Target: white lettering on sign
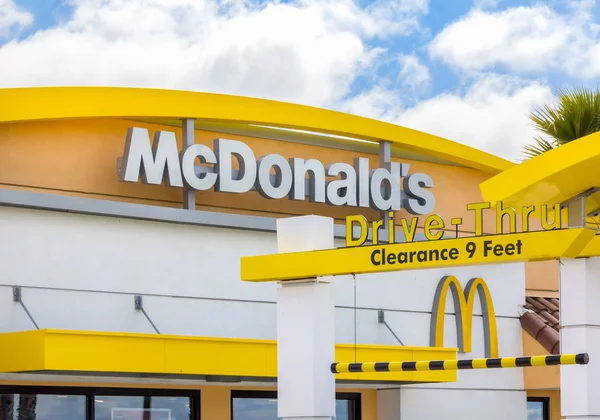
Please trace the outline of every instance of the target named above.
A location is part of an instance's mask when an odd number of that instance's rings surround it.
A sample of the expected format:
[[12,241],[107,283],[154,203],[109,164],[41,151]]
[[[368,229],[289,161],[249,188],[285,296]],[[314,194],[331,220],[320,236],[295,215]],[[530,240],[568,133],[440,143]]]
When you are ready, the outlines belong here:
[[[391,162],[388,168],[369,168],[369,159],[356,157],[353,164],[335,163],[325,166],[316,159],[286,158],[276,154],[268,154],[257,159],[251,149],[241,141],[222,139],[214,139],[212,151],[208,146],[197,144],[191,145],[178,152],[175,133],[166,131],[156,131],[152,144],[147,128],[132,127],[128,131],[122,162],[119,168],[119,180],[125,182],[137,182],[141,179],[144,184],[159,185],[163,183],[172,187],[185,187],[200,191],[213,189],[217,192],[241,194],[254,189],[266,198],[277,199],[288,197],[293,200],[304,201],[308,195],[310,203],[326,203],[333,206],[370,207],[381,211],[406,209],[410,214],[427,214],[433,211],[435,204],[435,197],[429,189],[433,187],[433,181],[428,175],[421,173],[407,175],[410,164]],[[234,170],[233,159],[237,160],[238,170]]]

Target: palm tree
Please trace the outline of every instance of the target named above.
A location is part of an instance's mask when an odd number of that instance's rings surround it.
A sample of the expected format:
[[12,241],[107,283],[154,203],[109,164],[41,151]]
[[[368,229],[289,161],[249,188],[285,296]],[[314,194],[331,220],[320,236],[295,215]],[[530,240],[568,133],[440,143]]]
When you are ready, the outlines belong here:
[[0,394],[0,420],[13,420],[14,408],[14,394]]
[[557,103],[552,106],[545,105],[533,111],[529,116],[540,133],[535,139],[535,143],[525,146],[523,152],[526,158],[530,158],[592,133],[600,131],[600,89],[581,88],[567,89],[559,91]]
[[37,413],[37,395],[32,395],[20,394],[19,399],[18,416],[18,420],[35,420]]

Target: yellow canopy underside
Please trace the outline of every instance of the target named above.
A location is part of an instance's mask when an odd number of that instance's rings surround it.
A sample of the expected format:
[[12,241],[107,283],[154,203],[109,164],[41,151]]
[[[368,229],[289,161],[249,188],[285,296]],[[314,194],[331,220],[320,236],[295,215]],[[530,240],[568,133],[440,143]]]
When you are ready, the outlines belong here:
[[399,156],[420,160],[464,166],[480,170],[493,175],[511,167],[512,163],[501,158],[453,141],[407,128],[375,120],[323,109],[262,99],[206,93],[149,89],[101,87],[52,87],[48,88],[22,88],[0,89],[0,123],[9,123],[61,119],[86,118],[125,118],[180,126],[181,118],[194,118],[198,129],[247,134],[267,138],[294,137],[310,143],[319,144],[342,145],[350,149],[369,147],[377,151],[378,142],[389,141],[392,145],[392,152]]
[[[81,375],[142,374],[149,376],[173,375],[182,379],[203,376],[221,376],[254,379],[277,378],[277,342],[270,340],[261,340],[122,333],[109,333],[84,331],[38,330],[0,334],[0,346],[2,353],[0,360],[0,372],[9,373],[27,372],[32,373],[77,373]],[[456,358],[457,348],[357,345],[356,354],[359,361],[418,360],[444,360]],[[349,381],[418,383],[427,382],[456,382],[456,372],[446,371],[421,371],[415,372],[372,373],[350,373],[336,376],[336,380]],[[354,362],[355,349],[354,345],[337,344],[336,349],[336,362]]]
[[[546,204],[551,205],[562,203],[578,195],[595,188],[600,187],[600,132],[582,138],[542,154],[512,167],[480,184],[480,188],[485,201],[495,202],[503,201],[506,206],[515,207]],[[590,195],[586,202],[587,212],[591,213],[600,209],[600,190]]]

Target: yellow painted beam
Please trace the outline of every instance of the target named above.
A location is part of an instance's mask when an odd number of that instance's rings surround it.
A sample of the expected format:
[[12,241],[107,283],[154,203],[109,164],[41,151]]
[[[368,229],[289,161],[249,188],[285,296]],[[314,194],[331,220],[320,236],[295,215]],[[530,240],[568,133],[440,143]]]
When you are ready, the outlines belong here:
[[[51,330],[36,330],[23,332],[0,334],[0,346],[2,353],[0,360],[0,372],[41,372],[45,371],[86,373],[91,374],[114,373],[160,375],[202,375],[273,378],[277,377],[277,348],[275,340],[265,340],[195,337],[165,335]],[[437,359],[454,359],[458,349],[400,346],[357,345],[336,345],[336,360],[343,362],[353,362],[355,354],[368,360]],[[399,372],[391,376],[379,373],[358,377],[352,374],[338,376],[339,380],[421,382],[451,382],[456,380],[456,376],[450,372]]]
[[245,257],[241,258],[241,280],[255,282],[305,279],[320,276],[370,273],[427,268],[546,260],[564,257],[576,258],[595,234],[595,230],[579,228],[503,235],[473,237],[443,240],[343,248],[339,249]]
[[[440,357],[444,360],[449,360],[455,358],[457,353],[458,348],[443,348],[437,347],[427,348],[404,346],[376,346],[376,355],[373,346],[357,345],[355,359],[355,349],[353,345],[338,345],[336,347],[336,361],[342,363],[351,363],[357,360],[428,360],[436,357]],[[360,373],[350,373],[348,372],[337,375],[336,379],[340,380],[383,381],[391,379],[395,381],[430,382],[456,382],[456,372],[449,371],[441,371],[435,372],[429,371],[419,371],[411,372],[405,371],[403,378],[394,376],[387,377],[385,373],[378,372]],[[386,357],[394,357],[391,355],[395,355],[400,359],[386,359]],[[444,372],[448,375],[440,375]]]
[[[536,205],[562,203],[573,197],[594,187],[600,187],[600,132],[574,141],[516,165],[493,177],[483,182],[480,187],[484,200],[492,202],[503,201],[506,206],[517,207],[529,205]],[[600,193],[597,193],[587,199],[588,213],[600,208]]]
[[223,123],[247,124],[307,131],[379,142],[384,140],[392,142],[392,147],[448,161],[483,171],[490,174],[496,174],[513,166],[511,162],[468,146],[415,130],[371,119],[323,109],[269,100],[218,94],[151,89],[98,87],[42,87],[38,88],[22,88],[0,89],[0,123],[77,118],[114,118],[175,120],[186,118]]
[[600,256],[600,235],[596,235],[585,247],[579,255],[579,257],[587,257]]

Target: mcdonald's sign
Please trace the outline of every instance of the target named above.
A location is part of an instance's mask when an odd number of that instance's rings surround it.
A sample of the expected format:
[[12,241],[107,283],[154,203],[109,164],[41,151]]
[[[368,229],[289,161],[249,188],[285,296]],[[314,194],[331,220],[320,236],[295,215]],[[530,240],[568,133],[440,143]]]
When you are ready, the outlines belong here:
[[455,276],[444,276],[438,285],[434,299],[431,319],[430,338],[430,345],[436,347],[443,347],[444,337],[444,317],[448,290],[452,292],[455,312],[458,348],[460,352],[465,353],[472,351],[472,327],[473,307],[476,294],[478,295],[481,303],[484,325],[485,357],[492,358],[498,357],[498,343],[496,319],[491,295],[485,281],[481,278],[473,278],[468,282],[464,290]]

